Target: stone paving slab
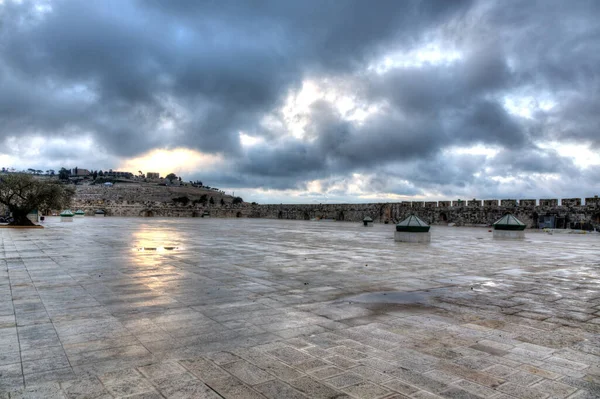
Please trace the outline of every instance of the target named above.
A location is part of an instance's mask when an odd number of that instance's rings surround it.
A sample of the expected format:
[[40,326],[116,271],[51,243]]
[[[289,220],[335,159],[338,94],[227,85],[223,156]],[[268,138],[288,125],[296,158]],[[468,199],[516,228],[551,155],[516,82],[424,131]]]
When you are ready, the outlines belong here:
[[49,217],[45,230],[0,230],[0,398],[386,398],[600,398],[600,271],[596,247],[600,247],[599,235],[549,235],[528,231],[524,241],[494,241],[487,229],[433,227],[430,245],[413,245],[393,242],[393,226],[378,225],[366,232],[360,224],[267,220],[83,218],[67,225]]

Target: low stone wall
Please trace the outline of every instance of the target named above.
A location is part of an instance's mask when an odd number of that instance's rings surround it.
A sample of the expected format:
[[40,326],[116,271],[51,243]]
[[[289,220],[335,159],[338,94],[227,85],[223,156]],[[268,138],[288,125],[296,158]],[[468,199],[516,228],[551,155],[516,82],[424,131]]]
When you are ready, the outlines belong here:
[[215,205],[209,205],[205,206],[191,204],[184,206],[171,202],[145,201],[141,202],[127,201],[97,200],[81,199],[76,198],[71,204],[72,209],[83,210],[89,216],[93,216],[96,210],[103,210],[106,216],[141,217],[200,217],[207,213],[211,217],[248,217],[250,212],[242,205],[236,205],[226,204],[225,206]]

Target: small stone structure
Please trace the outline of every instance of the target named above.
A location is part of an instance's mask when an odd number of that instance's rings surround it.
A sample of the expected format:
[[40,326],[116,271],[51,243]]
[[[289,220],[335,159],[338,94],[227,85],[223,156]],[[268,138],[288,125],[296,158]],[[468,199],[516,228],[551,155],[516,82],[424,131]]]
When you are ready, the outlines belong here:
[[27,214],[27,218],[34,224],[39,222],[39,214],[38,210],[33,210],[33,211]]
[[103,217],[105,216],[105,212],[102,210],[97,210],[94,212],[94,216],[97,217]]
[[363,219],[363,225],[366,227],[373,227],[373,219],[370,217],[368,216]]
[[60,213],[60,216],[61,222],[72,222],[74,217],[74,213],[71,210],[67,209]]
[[501,218],[493,224],[493,238],[512,239],[522,239],[526,237],[524,232],[526,225],[511,214],[506,214]]
[[431,240],[430,231],[430,226],[418,217],[414,215],[412,215],[396,225],[396,230],[394,236],[395,241],[399,242],[420,243],[429,243]]

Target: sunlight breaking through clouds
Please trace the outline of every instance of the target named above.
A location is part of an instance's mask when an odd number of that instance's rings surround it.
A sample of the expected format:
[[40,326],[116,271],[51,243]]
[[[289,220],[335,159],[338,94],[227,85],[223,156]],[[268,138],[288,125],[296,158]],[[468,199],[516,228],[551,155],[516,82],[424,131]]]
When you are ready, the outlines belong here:
[[136,174],[140,170],[145,173],[150,172],[157,172],[164,176],[172,172],[179,176],[181,174],[188,174],[193,171],[200,170],[204,170],[209,171],[221,167],[224,160],[223,156],[210,154],[204,154],[200,152],[183,148],[178,148],[174,149],[161,149],[153,150],[141,156],[131,159],[123,160],[117,170],[131,171]]

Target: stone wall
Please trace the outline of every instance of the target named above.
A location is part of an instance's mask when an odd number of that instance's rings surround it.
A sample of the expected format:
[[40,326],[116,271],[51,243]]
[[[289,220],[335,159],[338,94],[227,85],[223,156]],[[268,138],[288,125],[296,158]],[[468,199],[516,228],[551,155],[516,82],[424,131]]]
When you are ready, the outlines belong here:
[[249,217],[249,213],[244,205],[233,205],[227,202],[224,206],[216,205],[211,205],[189,204],[185,206],[171,202],[147,201],[107,200],[97,199],[98,200],[82,199],[76,198],[72,203],[72,209],[83,210],[89,216],[93,216],[96,210],[102,210],[106,216],[145,217],[203,217],[207,212],[209,217]]
[[557,228],[581,228],[600,227],[600,201],[598,197],[586,198],[584,204],[580,198],[559,199],[539,199],[526,199],[522,200],[506,199],[455,201],[424,201],[389,203],[346,204],[300,204],[254,205],[246,203],[234,205],[227,201],[223,207],[218,201],[213,205],[189,204],[185,206],[173,202],[172,197],[180,193],[170,190],[159,195],[154,190],[141,186],[134,187],[130,186],[117,191],[113,188],[101,189],[97,188],[78,190],[72,209],[82,209],[89,215],[93,215],[96,209],[101,209],[108,216],[153,217],[200,217],[207,214],[211,217],[242,217],[303,220],[320,219],[334,219],[340,221],[360,222],[367,216],[372,217],[375,223],[396,223],[413,213],[432,225],[441,225],[453,223],[459,226],[489,226],[506,213],[511,212],[531,228],[537,228],[540,217],[547,217],[553,219]]
[[492,224],[506,213],[512,213],[531,228],[537,228],[540,216],[553,216],[557,221],[557,228],[579,228],[585,225],[600,226],[600,202],[592,199],[586,199],[586,205],[581,205],[581,201],[563,200],[559,206],[557,200],[540,200],[540,204],[551,204],[549,205],[536,205],[536,200],[519,200],[453,201],[450,206],[448,201],[440,201],[435,207],[432,202],[359,204],[279,205],[260,205],[245,207],[242,211],[243,216],[263,218],[306,220],[321,218],[358,222],[367,216],[372,217],[376,223],[396,223],[412,214],[416,215],[432,225],[441,225],[451,223],[461,226],[487,226]]

